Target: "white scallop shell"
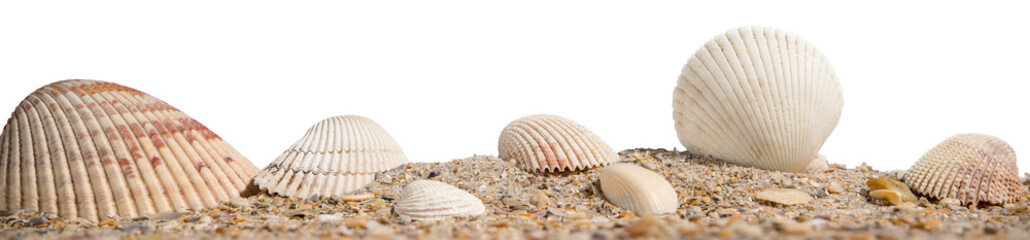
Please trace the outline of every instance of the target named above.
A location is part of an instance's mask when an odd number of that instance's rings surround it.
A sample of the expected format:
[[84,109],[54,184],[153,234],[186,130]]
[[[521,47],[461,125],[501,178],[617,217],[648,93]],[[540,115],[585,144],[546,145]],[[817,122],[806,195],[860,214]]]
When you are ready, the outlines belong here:
[[362,188],[374,180],[376,174],[393,168],[408,162],[401,148],[394,140],[380,125],[365,117],[349,115],[328,118],[312,126],[303,137],[296,142],[256,176],[254,181],[262,189],[274,194],[297,198],[306,198],[316,195],[323,196],[344,197]]
[[794,34],[769,28],[745,27],[731,30],[709,41],[690,58],[683,69],[674,92],[673,113],[677,133],[682,144],[691,151],[709,155],[736,164],[783,171],[802,172],[817,156],[819,150],[838,122],[843,104],[842,92],[836,75],[824,56],[810,44]]
[[53,83],[40,88],[23,100],[11,116],[0,137],[0,210],[35,210],[53,213],[68,219],[81,218],[96,221],[116,216],[126,218],[217,206],[220,202],[241,196],[257,170],[245,157],[200,123],[162,101],[137,90],[112,83],[86,80],[68,80]]
[[410,183],[402,189],[394,208],[394,212],[402,217],[408,218],[421,221],[428,221],[439,220],[450,217],[466,217],[482,215],[485,211],[485,207],[481,200],[471,194],[449,184],[430,180],[419,180]]
[[949,138],[926,153],[905,175],[904,181],[916,192],[938,199],[949,198],[957,199],[964,204],[978,204],[982,202],[996,204],[1012,203],[1025,197],[1026,193],[1019,178],[1015,152],[1006,142],[993,136],[982,134],[959,134]]
[[514,160],[522,169],[533,172],[556,172],[577,171],[606,165],[620,160],[617,153],[596,135],[581,125],[563,117],[552,115],[540,114],[520,118],[512,122],[505,127],[500,136],[498,145],[499,157],[506,160]]
[[669,213],[675,211],[678,206],[678,199],[675,191],[669,182],[659,174],[634,164],[624,163],[616,163],[601,169],[599,177],[601,190],[606,199],[614,205],[631,211],[638,215]]

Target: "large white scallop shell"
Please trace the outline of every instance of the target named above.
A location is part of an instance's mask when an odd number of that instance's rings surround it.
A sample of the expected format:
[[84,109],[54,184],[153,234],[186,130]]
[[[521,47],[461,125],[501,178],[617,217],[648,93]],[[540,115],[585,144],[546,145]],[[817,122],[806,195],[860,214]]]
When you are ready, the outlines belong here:
[[843,104],[842,92],[836,75],[825,57],[810,44],[794,34],[769,28],[745,27],[731,30],[710,40],[691,57],[683,69],[674,92],[673,113],[677,133],[682,144],[691,151],[709,155],[732,163],[766,169],[796,172],[803,172],[818,155],[819,150],[838,122]]
[[254,181],[262,189],[274,194],[298,198],[307,198],[314,195],[340,197],[344,197],[362,188],[374,180],[376,174],[393,168],[408,162],[401,148],[382,127],[370,119],[360,116],[349,115],[332,117],[321,121],[310,128],[304,136],[296,142],[256,176]]
[[481,215],[485,212],[485,207],[481,200],[471,194],[449,184],[430,180],[419,180],[410,183],[402,189],[394,208],[394,212],[402,217],[423,221],[428,221],[439,220],[450,217],[465,217]]
[[47,85],[30,94],[15,110],[0,136],[0,210],[27,209],[53,213],[64,218],[83,218],[94,221],[116,216],[127,218],[216,206],[219,202],[241,196],[257,170],[251,163],[228,144],[197,121],[162,101],[137,90],[113,83],[85,80],[66,80]]
[[675,211],[678,206],[677,195],[670,183],[662,176],[654,172],[634,164],[624,163],[617,163],[601,169],[599,174],[601,191],[607,200],[615,205],[633,212],[638,215],[669,213]]
[[507,125],[502,131],[498,144],[499,158],[507,160],[514,160],[522,169],[533,172],[556,172],[577,171],[607,165],[618,161],[619,157],[613,149],[596,135],[581,125],[570,120],[556,115],[539,114],[520,118]]
[[960,134],[951,137],[930,150],[905,174],[904,181],[916,192],[938,199],[949,198],[957,199],[964,204],[971,204],[975,205],[983,202],[991,204],[1001,204],[1014,202],[1025,197],[1026,193],[1019,178],[1015,152],[1007,143],[993,136],[982,134]]

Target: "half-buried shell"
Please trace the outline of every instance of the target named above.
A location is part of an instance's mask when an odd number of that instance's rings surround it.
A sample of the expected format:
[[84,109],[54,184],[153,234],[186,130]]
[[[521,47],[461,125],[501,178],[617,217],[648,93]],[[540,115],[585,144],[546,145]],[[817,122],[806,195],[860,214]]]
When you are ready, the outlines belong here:
[[736,164],[780,171],[803,172],[818,155],[819,150],[838,122],[843,106],[842,92],[838,79],[828,61],[815,47],[794,34],[770,28],[745,27],[730,30],[709,41],[694,54],[683,68],[673,95],[673,117],[680,142],[692,152],[709,155]]
[[321,121],[310,128],[307,133],[258,174],[254,180],[260,188],[274,194],[297,198],[308,198],[316,195],[321,196],[342,198],[355,193],[374,180],[376,174],[393,168],[408,162],[401,148],[394,140],[380,125],[365,117],[349,115],[332,117]]
[[219,137],[197,121],[162,101],[137,90],[113,83],[85,80],[67,80],[46,85],[29,95],[15,110],[0,137],[0,210],[35,210],[52,213],[64,218],[83,218],[93,221],[115,217],[128,218],[217,206],[219,202],[241,196],[257,170],[250,162]]
[[481,200],[471,194],[449,184],[430,180],[419,180],[410,183],[402,189],[394,208],[394,212],[403,218],[409,218],[414,220],[425,221],[441,220],[450,217],[468,217],[482,215],[485,211],[485,207]]
[[634,164],[624,163],[617,163],[601,169],[599,174],[601,191],[606,199],[614,205],[631,211],[638,215],[661,214],[675,211],[678,206],[677,195],[670,183],[662,176],[654,172]]
[[613,149],[596,135],[581,125],[570,120],[556,115],[539,114],[520,118],[512,122],[505,127],[500,136],[498,145],[499,157],[506,160],[514,160],[522,169],[532,172],[558,172],[577,171],[607,165],[618,161],[619,157]]
[[930,150],[905,174],[904,181],[915,191],[921,194],[938,199],[949,198],[957,199],[964,204],[974,204],[985,203],[998,205],[1013,202],[1025,198],[1026,193],[1019,178],[1015,152],[1007,143],[993,136],[982,134],[960,134],[951,137]]

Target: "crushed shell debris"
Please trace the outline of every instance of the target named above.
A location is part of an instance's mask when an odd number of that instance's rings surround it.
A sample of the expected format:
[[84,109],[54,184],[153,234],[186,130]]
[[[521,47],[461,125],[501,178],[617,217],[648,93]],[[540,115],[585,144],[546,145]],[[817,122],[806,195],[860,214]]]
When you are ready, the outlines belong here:
[[[515,164],[489,156],[480,156],[440,163],[413,163],[381,173],[377,181],[366,187],[374,198],[354,201],[325,198],[291,199],[266,195],[230,200],[209,209],[136,218],[113,218],[99,223],[26,211],[0,212],[0,239],[41,238],[104,238],[113,237],[172,238],[372,238],[395,239],[421,238],[438,239],[619,239],[633,237],[662,238],[809,238],[859,239],[1000,238],[1024,239],[1030,237],[1030,216],[1026,201],[1000,206],[963,206],[958,204],[908,203],[897,206],[883,205],[870,197],[866,182],[876,178],[899,179],[898,171],[880,171],[866,167],[865,171],[834,164],[822,173],[790,173],[737,166],[683,152],[643,149],[622,151],[622,162],[656,167],[656,172],[667,178],[676,190],[681,205],[672,214],[639,216],[606,202],[596,194],[597,168],[576,174],[532,174],[519,169]],[[411,182],[427,178],[433,172],[437,173],[433,180],[452,184],[483,200],[486,214],[469,218],[459,217],[430,222],[403,220],[392,213],[392,208],[403,187]],[[813,199],[806,203],[788,206],[773,206],[752,200],[755,193],[772,188],[792,189],[811,195]],[[515,209],[503,203],[504,199],[525,204]]]

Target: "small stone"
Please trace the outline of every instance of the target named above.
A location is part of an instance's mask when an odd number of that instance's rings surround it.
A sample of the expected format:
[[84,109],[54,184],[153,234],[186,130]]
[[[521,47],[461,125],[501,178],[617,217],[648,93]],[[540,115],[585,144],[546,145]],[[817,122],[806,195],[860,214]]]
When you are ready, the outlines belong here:
[[536,190],[535,190],[532,196],[531,196],[529,200],[532,205],[536,206],[537,209],[544,209],[551,205],[550,199],[544,191]]
[[517,199],[513,197],[506,197],[502,199],[502,203],[506,206],[507,206],[511,209],[516,210],[532,210],[532,209],[529,204],[523,201]]
[[806,204],[814,198],[807,193],[794,189],[774,188],[770,189],[764,190],[755,194],[754,197],[757,200],[769,202],[784,205],[791,205]]
[[611,222],[611,220],[605,217],[601,216],[596,216],[592,218],[591,219],[591,220],[594,224],[599,225],[603,225]]
[[857,170],[863,173],[868,173],[870,171],[869,167],[862,165],[856,167]]
[[343,216],[337,215],[325,214],[321,214],[316,217],[316,218],[318,222],[338,222],[344,220]]
[[234,198],[230,200],[227,203],[228,206],[236,208],[240,208],[245,207],[250,205],[250,201],[246,199],[242,198]]
[[797,222],[793,220],[778,220],[774,222],[774,226],[780,231],[789,234],[793,234],[802,235],[806,234],[810,232],[812,228],[810,224],[805,223],[801,222]]
[[27,226],[34,227],[38,227],[47,225],[50,222],[47,220],[39,217],[36,217],[32,218],[28,221]]
[[891,190],[895,192],[899,195],[901,201],[906,202],[916,202],[917,200],[916,196],[912,192],[908,186],[904,183],[893,179],[887,178],[877,178],[867,181],[867,185],[871,190]]
[[831,194],[843,193],[844,191],[844,189],[838,182],[834,181],[832,182],[830,182],[828,187],[827,188],[827,192]]
[[624,229],[630,236],[635,238],[638,237],[645,236],[647,233],[652,231],[652,228],[658,227],[661,221],[652,215],[645,215],[639,219],[627,225]]
[[353,194],[344,196],[339,198],[340,201],[349,202],[357,202],[366,200],[371,199],[375,197],[373,194],[369,193],[361,193],[357,194]]
[[945,198],[938,201],[938,205],[947,206],[945,207],[956,206],[961,206],[961,202],[957,199],[953,198]]
[[392,183],[393,181],[393,177],[392,177],[388,174],[382,174],[380,180],[381,183]]
[[0,217],[5,217],[11,215],[7,210],[0,210]]
[[179,212],[170,212],[172,213],[167,213],[161,214],[155,217],[154,220],[159,221],[165,221],[176,220],[180,218],[185,215],[185,213]]
[[1026,213],[1030,212],[1030,207],[1024,202],[1020,202],[1016,203],[1004,204],[1004,208],[1012,212],[1017,213]]
[[427,179],[430,179],[436,177],[440,175],[440,173],[435,171],[433,171],[428,174]]
[[905,202],[902,200],[901,195],[897,192],[892,190],[882,189],[880,190],[874,190],[869,192],[869,196],[875,199],[879,199],[884,200],[890,204],[894,206],[900,205]]
[[111,217],[100,222],[100,223],[97,225],[102,227],[104,226],[111,227],[115,227],[117,226],[117,222],[113,219]]
[[127,233],[138,232],[145,232],[149,231],[149,226],[148,226],[144,224],[132,224],[118,228],[122,231]]

